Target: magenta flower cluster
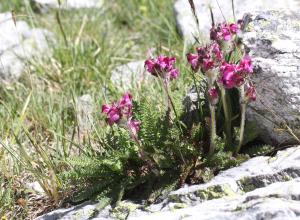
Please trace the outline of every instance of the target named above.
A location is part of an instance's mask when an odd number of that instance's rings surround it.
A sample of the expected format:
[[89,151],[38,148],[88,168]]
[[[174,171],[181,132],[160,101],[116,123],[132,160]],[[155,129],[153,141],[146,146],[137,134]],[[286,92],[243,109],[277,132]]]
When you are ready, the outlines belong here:
[[139,130],[140,130],[140,126],[141,122],[132,118],[133,112],[133,106],[132,95],[129,93],[125,93],[118,103],[114,102],[111,104],[104,104],[102,107],[102,113],[106,114],[106,118],[109,125],[118,124],[125,124],[127,128],[128,128],[132,135],[136,136]]
[[[230,63],[225,60],[225,57],[229,54],[233,52],[235,42],[233,42],[236,36],[240,29],[242,22],[239,21],[237,24],[225,24],[227,23],[220,24],[216,27],[212,27],[210,36],[212,41],[210,45],[203,47],[197,48],[197,54],[187,54],[187,59],[190,64],[193,71],[198,73],[199,69],[203,73],[214,82],[215,78],[217,79],[217,83],[227,89],[237,88],[246,83],[246,79],[253,73],[253,68],[252,61],[250,56],[246,55],[242,58],[238,64],[234,63]],[[256,92],[254,86],[249,84],[247,90],[246,95],[249,101],[254,101],[256,98]],[[216,88],[209,88],[208,95],[211,100],[216,100],[215,96],[217,95]],[[224,42],[231,43],[232,45],[232,49],[228,52],[226,49],[222,50],[222,46],[224,45]],[[212,70],[214,75],[211,74]]]
[[188,54],[187,57],[188,62],[190,63],[193,71],[197,72],[200,68],[202,72],[206,72],[214,68],[219,66],[222,62],[224,58],[219,45],[219,44],[215,43],[215,42],[207,46],[197,48],[197,54]]
[[211,28],[210,35],[211,40],[219,42],[224,41],[231,41],[241,28],[242,21],[238,21],[238,23],[237,24],[233,23],[229,24],[225,23],[219,24],[216,26],[214,26]]
[[163,78],[166,82],[167,81],[179,78],[180,73],[178,69],[174,67],[174,66],[176,62],[176,58],[174,57],[170,57],[162,55],[161,55],[156,58],[152,58],[145,61],[145,65],[147,69],[147,71],[153,75],[154,76]]
[[239,65],[234,64],[230,64],[224,61],[220,67],[221,77],[219,80],[219,83],[222,83],[225,88],[230,89],[232,88],[241,86],[245,82],[245,78],[249,76],[248,75],[253,73],[253,69],[251,57],[247,55],[240,61]]

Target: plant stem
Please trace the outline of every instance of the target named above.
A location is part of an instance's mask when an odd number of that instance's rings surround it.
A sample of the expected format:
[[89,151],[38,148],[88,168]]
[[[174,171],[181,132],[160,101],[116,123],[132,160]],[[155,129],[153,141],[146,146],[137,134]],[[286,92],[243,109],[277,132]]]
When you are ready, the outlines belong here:
[[230,110],[228,105],[226,92],[225,88],[221,88],[221,94],[223,107],[225,118],[225,133],[226,137],[225,141],[226,147],[227,149],[231,149],[232,142],[232,138],[231,125],[232,124],[231,121]]
[[236,20],[235,7],[234,0],[231,0],[232,6],[232,10],[233,14],[234,22],[236,22]]
[[168,85],[164,82],[163,83],[164,87],[167,97],[168,103],[168,107],[171,108],[171,106],[173,110],[176,118],[177,121],[178,119],[178,115],[176,110],[175,107],[174,103],[171,97],[168,89]]
[[240,89],[241,109],[241,115],[240,130],[240,134],[239,143],[237,148],[235,152],[235,154],[238,154],[242,146],[244,138],[245,122],[246,107],[245,96],[245,89],[243,84]]
[[167,98],[168,110],[171,110],[171,108],[173,109],[175,116],[175,122],[177,126],[181,133],[182,136],[183,134],[183,133],[179,120],[179,116],[177,112],[173,101],[168,88],[168,84],[163,80],[162,80],[164,91],[165,89],[165,93]]
[[58,23],[60,30],[64,40],[66,48],[68,46],[68,42],[67,37],[62,24],[60,15],[60,11],[57,11],[56,14],[56,19]]
[[[210,140],[209,155],[212,155],[214,152],[215,148],[216,130],[216,117],[215,106],[209,101],[210,102],[209,104],[211,120],[210,129]],[[213,88],[214,82],[213,78],[212,77],[208,77],[207,81],[208,83],[208,91]]]
[[197,107],[199,111],[200,117],[198,118],[202,119],[203,117],[203,110],[201,105],[200,92],[198,88],[195,76],[195,73],[190,74],[192,75],[194,85],[196,90],[198,101]]
[[153,161],[151,157],[145,152],[140,141],[136,135],[131,131],[130,127],[127,128],[132,138],[137,145],[139,149],[139,150],[138,154],[140,159],[146,162],[149,167],[153,173],[157,176],[159,176],[159,170],[156,168],[155,161]]
[[215,148],[216,132],[216,119],[215,106],[214,106],[211,104],[209,104],[210,110],[211,120],[211,124],[210,133],[211,131],[210,138],[210,142],[209,155],[212,155],[214,152]]
[[[168,111],[172,108],[174,112],[175,116],[175,123],[177,126],[180,132],[183,138],[184,135],[181,125],[179,121],[179,116],[177,112],[173,101],[168,88],[168,83],[164,80],[162,80],[163,85],[167,98],[168,107]],[[186,162],[180,149],[179,148],[179,152],[182,160],[185,165],[186,165]]]

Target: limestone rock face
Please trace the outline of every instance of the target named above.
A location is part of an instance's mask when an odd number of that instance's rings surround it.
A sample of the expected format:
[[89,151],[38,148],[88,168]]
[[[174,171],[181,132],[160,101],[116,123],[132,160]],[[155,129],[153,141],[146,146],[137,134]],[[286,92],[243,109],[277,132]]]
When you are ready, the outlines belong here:
[[102,203],[96,204],[87,203],[68,209],[57,210],[38,218],[38,220],[67,219],[73,219],[75,216],[82,220],[89,219],[118,219],[141,220],[163,219],[168,220],[188,219],[207,220],[234,220],[245,219],[249,220],[264,219],[299,219],[300,213],[300,146],[297,146],[278,152],[275,157],[264,157],[262,156],[251,159],[237,167],[224,171],[207,183],[198,185],[184,187],[176,191],[171,192],[163,202],[151,205],[147,207],[127,201],[123,201],[119,206],[112,210],[110,206],[99,212],[98,208]]
[[37,28],[30,28],[28,24],[24,21],[17,21],[15,25],[11,13],[1,13],[0,16],[0,76],[0,82],[9,82],[17,80],[24,71],[29,60],[33,58],[40,58],[42,54],[48,54],[49,52],[48,41],[53,41],[54,38],[52,33],[46,30]]
[[130,215],[129,219],[135,220],[140,219],[146,220],[155,219],[188,219],[190,220],[195,219],[206,220],[213,219],[217,220],[230,219],[247,219],[251,220],[262,219],[295,219],[299,218],[300,210],[300,188],[300,165],[299,160],[300,150],[300,146],[279,152],[274,158],[266,157],[257,157],[251,159],[237,167],[225,171],[219,174],[208,183],[199,185],[189,186],[170,193],[168,197],[163,203],[154,205],[148,207],[149,212],[138,213],[134,212]]
[[150,74],[146,72],[146,70],[144,66],[144,61],[135,61],[116,67],[112,72],[111,77],[111,81],[118,89],[126,91],[137,86],[143,82],[148,81],[149,81],[149,79],[153,78]]
[[82,96],[77,98],[75,101],[76,105],[76,109],[77,119],[79,129],[79,133],[83,135],[87,134],[92,131],[92,127],[94,122],[93,118],[94,108],[95,107],[94,104],[92,97],[88,94]]
[[[223,22],[225,17],[227,21],[233,20],[232,5],[232,0],[194,0],[197,15],[199,19],[199,28],[201,33],[200,36],[206,38],[209,36],[208,34],[211,27],[211,18],[209,10],[209,5],[211,5],[214,15],[216,22]],[[263,10],[267,10],[290,9],[296,11],[300,9],[300,2],[296,0],[254,0],[234,0],[236,18],[239,19],[246,13]],[[192,13],[188,0],[176,0],[174,7],[178,28],[185,40],[189,43],[195,43],[194,36],[199,36],[199,32],[197,30],[197,26]],[[220,5],[218,7],[217,1]],[[218,9],[221,8],[222,12]]]
[[36,220],[59,220],[57,219],[66,220],[75,219],[82,220],[95,219],[99,220],[103,220],[107,219],[108,220],[112,220],[112,218],[106,218],[101,216],[107,216],[111,207],[109,206],[104,209],[101,214],[100,213],[96,219],[92,217],[99,205],[100,204],[90,202],[86,202],[82,204],[77,206],[65,209],[60,209],[36,218]]
[[42,12],[45,12],[52,8],[60,8],[69,10],[71,9],[90,8],[99,8],[102,6],[103,2],[103,0],[59,0],[61,1],[61,5],[60,6],[58,0],[34,0],[34,2],[38,7],[42,9]]
[[255,13],[250,16],[252,20],[249,25],[248,31],[244,36],[244,41],[246,48],[254,59],[255,71],[253,79],[257,87],[258,99],[249,106],[247,113],[247,119],[256,123],[260,131],[260,137],[267,143],[276,145],[291,142],[296,142],[296,138],[289,132],[289,128],[293,129],[294,134],[299,137],[300,121],[300,26],[300,13],[269,11],[267,12]]

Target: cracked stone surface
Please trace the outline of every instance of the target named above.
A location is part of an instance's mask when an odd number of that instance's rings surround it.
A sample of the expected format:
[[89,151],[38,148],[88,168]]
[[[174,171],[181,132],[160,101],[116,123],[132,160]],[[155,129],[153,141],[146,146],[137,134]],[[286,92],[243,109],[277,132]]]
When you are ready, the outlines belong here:
[[[64,220],[76,219],[80,220],[87,219],[85,220],[92,219],[102,220],[106,219],[110,220],[112,218],[106,218],[105,216],[109,214],[110,206],[107,207],[103,210],[102,211],[100,215],[99,213],[96,219],[92,217],[97,209],[99,205],[100,204],[90,202],[86,202],[76,206],[65,209],[61,209],[57,210],[36,218],[36,220],[51,220],[66,219]],[[105,217],[100,217],[103,216]]]
[[[224,22],[223,14],[226,20],[233,20],[233,17],[231,0],[194,0],[196,11],[199,21],[199,28],[201,32],[201,37],[207,38],[209,31],[211,27],[211,18],[208,5],[212,5],[211,6],[213,10],[214,16],[216,22]],[[237,19],[241,19],[245,12],[246,13],[263,10],[272,10],[287,9],[296,11],[300,9],[299,1],[295,0],[255,0],[257,1],[249,0],[235,0],[235,11]],[[199,36],[197,29],[197,26],[190,8],[188,0],[177,0],[174,5],[174,10],[176,15],[177,27],[187,43],[191,43],[195,42],[194,36]],[[218,6],[217,1],[222,11],[222,13]]]
[[46,30],[37,28],[30,28],[28,24],[24,21],[17,21],[15,25],[10,13],[0,13],[0,78],[0,83],[2,82],[8,83],[17,80],[25,70],[28,65],[28,61],[32,59],[38,60],[42,58],[41,54],[49,54],[48,42],[54,40],[54,37],[52,33]]
[[137,87],[142,83],[150,82],[149,81],[150,79],[154,79],[153,78],[149,73],[148,74],[144,66],[144,61],[135,61],[119,66],[112,71],[111,77],[111,81],[118,89],[126,91],[132,88]]
[[300,14],[287,11],[268,11],[255,13],[251,15],[252,22],[249,24],[248,31],[244,36],[244,41],[246,48],[254,59],[255,73],[253,79],[257,87],[258,98],[256,102],[251,103],[250,107],[247,112],[247,119],[256,122],[260,131],[260,137],[267,143],[275,145],[286,143],[296,143],[296,139],[288,131],[287,125],[293,130],[295,135],[299,137],[300,131],[300,43]]
[[41,12],[47,12],[49,9],[54,8],[60,8],[69,10],[73,9],[88,8],[100,8],[103,4],[103,0],[61,0],[61,5],[59,5],[58,0],[33,0],[36,5],[43,11]]
[[151,205],[147,207],[127,201],[123,201],[113,212],[110,206],[97,213],[97,204],[86,203],[69,209],[63,209],[54,211],[38,218],[38,220],[67,219],[73,219],[77,216],[80,216],[75,219],[118,219],[143,220],[154,219],[177,220],[181,219],[190,220],[206,220],[210,219],[219,220],[233,220],[244,219],[248,220],[265,219],[300,219],[300,145],[278,152],[275,157],[266,157],[262,156],[253,158],[243,163],[239,166],[222,172],[206,184],[187,186],[176,191],[171,192],[167,198],[161,203]]

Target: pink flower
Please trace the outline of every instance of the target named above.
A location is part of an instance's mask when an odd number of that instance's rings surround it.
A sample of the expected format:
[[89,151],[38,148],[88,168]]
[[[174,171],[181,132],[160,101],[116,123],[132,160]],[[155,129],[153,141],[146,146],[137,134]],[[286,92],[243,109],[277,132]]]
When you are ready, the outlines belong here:
[[174,67],[175,61],[176,63],[176,58],[174,57],[167,57],[163,55],[160,55],[157,59],[159,66],[160,64],[161,71],[171,71]]
[[217,29],[216,29],[214,25],[210,30],[210,39],[214,41],[217,41],[218,39],[219,38]]
[[204,60],[203,61],[203,70],[206,72],[211,69],[213,69],[214,65],[214,61],[211,59],[206,59]]
[[125,93],[121,99],[120,100],[118,104],[114,103],[110,105],[106,104],[102,106],[102,113],[105,113],[107,117],[106,118],[107,121],[109,125],[114,125],[112,124],[116,123],[120,126],[124,126],[125,125],[130,133],[132,138],[137,141],[137,134],[140,129],[140,126],[141,122],[136,120],[133,120],[131,116],[133,115],[132,108],[133,108],[132,95],[129,93]]
[[151,73],[152,75],[157,76],[163,74],[163,73],[171,71],[174,67],[173,67],[176,61],[176,58],[172,57],[168,57],[161,55],[154,59],[149,59],[145,61],[145,66],[147,67],[147,71]]
[[121,118],[121,114],[120,110],[116,104],[114,103],[111,105],[103,105],[102,108],[102,113],[106,113],[107,117],[107,122],[108,120],[109,125],[111,125],[115,123],[118,123]]
[[152,59],[149,59],[145,61],[145,65],[147,69],[148,72],[155,76],[159,76],[166,80],[169,78],[172,79],[176,79],[179,75],[179,70],[174,67],[176,60],[176,58],[174,57],[169,57],[162,55],[161,55],[156,58]]
[[252,101],[256,101],[256,90],[254,86],[252,85],[248,86],[248,87],[245,94],[247,100]]
[[158,63],[157,64],[156,60],[152,59],[149,59],[145,61],[145,65],[147,69],[148,72],[155,76],[159,76],[158,75],[160,71],[160,67]]
[[180,73],[178,69],[174,69],[169,72],[169,76],[171,80],[173,79],[177,79],[179,77]]
[[141,123],[140,121],[134,120],[130,118],[127,123],[128,128],[131,133],[134,137],[136,137],[138,132],[139,132]]
[[121,99],[119,103],[119,107],[122,113],[123,114],[128,117],[130,117],[132,114],[133,103],[132,102],[132,95],[129,93],[125,93]]
[[215,87],[213,87],[208,90],[208,94],[209,100],[212,105],[216,105],[217,104],[219,100],[219,96],[218,91]]
[[233,36],[237,33],[239,29],[239,25],[234,23],[230,24],[224,23],[220,24],[218,24],[217,27],[212,27],[210,31],[210,36],[211,40],[218,41],[216,42],[224,41],[228,41],[232,40]]
[[189,53],[191,54],[187,54],[187,59],[188,61],[191,65],[193,71],[196,72],[199,70],[199,56],[197,54],[193,54]]
[[206,59],[209,53],[208,46],[204,47],[199,47],[196,49],[200,60],[204,59],[205,57]]
[[111,107],[110,105],[105,104],[103,105],[102,106],[102,113],[106,113],[106,114],[110,111]]
[[252,61],[250,56],[246,55],[240,62],[237,68],[237,71],[241,72],[243,74],[248,74],[253,73],[253,68]]
[[191,65],[193,70],[196,71],[201,67],[202,71],[205,72],[214,68],[218,67],[219,64],[222,63],[223,59],[223,55],[219,46],[217,43],[213,43],[207,46],[197,48],[197,50],[198,54],[188,54],[187,57],[188,61]]
[[232,34],[236,34],[238,30],[238,28],[239,28],[237,24],[233,23],[229,25],[229,28]]
[[215,43],[214,42],[211,46],[212,50],[212,52],[214,55],[217,61],[223,61],[224,57],[220,47],[219,44]]
[[223,39],[223,40],[228,41],[230,41],[232,39],[232,35],[230,29],[227,24],[223,24],[221,27],[221,31]]
[[231,89],[237,85],[237,81],[236,66],[235,64],[223,63],[220,69],[222,74],[220,81],[224,86],[227,89]]

